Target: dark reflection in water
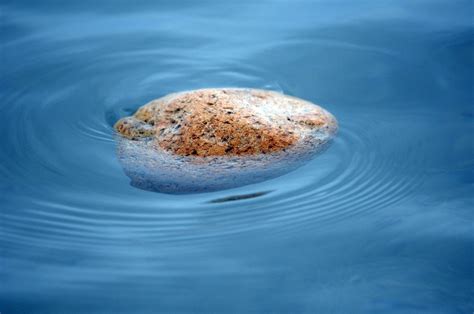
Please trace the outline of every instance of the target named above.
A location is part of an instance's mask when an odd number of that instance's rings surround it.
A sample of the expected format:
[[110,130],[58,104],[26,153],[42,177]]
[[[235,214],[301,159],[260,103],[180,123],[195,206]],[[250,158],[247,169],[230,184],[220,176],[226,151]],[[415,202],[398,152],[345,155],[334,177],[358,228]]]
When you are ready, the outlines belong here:
[[209,203],[221,203],[234,201],[243,200],[254,198],[265,195],[271,192],[272,191],[262,191],[264,192],[259,192],[248,194],[239,195],[235,195],[219,198],[209,201]]
[[[202,2],[146,1],[86,1],[72,2],[3,0],[1,7],[0,148],[0,313],[15,313],[463,313],[472,312],[474,290],[472,213],[474,172],[473,115],[473,47],[472,4],[468,1],[280,1]],[[327,151],[299,169],[275,179],[227,191],[189,195],[168,195],[144,191],[131,187],[116,158],[112,124],[150,100],[175,91],[223,86],[273,89],[321,104],[340,120],[340,134]]]

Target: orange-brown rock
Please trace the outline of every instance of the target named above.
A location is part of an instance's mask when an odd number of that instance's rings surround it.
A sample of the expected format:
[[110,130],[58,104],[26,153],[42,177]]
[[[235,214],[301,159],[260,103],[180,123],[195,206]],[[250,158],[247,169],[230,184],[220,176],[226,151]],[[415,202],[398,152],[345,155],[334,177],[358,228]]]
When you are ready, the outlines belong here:
[[172,94],[153,101],[143,106],[132,116],[121,119],[115,124],[115,128],[120,135],[132,140],[152,139],[157,148],[182,156],[208,157],[213,156],[239,156],[265,154],[283,151],[291,147],[315,140],[326,141],[336,132],[337,124],[335,118],[323,108],[303,100],[271,91],[251,89],[221,88],[223,89],[204,89]]

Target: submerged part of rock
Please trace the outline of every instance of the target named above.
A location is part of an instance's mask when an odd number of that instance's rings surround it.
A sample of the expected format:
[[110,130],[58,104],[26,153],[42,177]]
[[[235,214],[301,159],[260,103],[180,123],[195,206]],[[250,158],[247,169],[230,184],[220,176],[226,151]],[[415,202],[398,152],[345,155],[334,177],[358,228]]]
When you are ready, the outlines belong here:
[[114,125],[118,133],[118,157],[126,173],[132,179],[132,185],[143,189],[167,193],[191,193],[212,191],[231,188],[258,182],[282,175],[300,166],[325,147],[337,130],[337,122],[331,114],[319,106],[303,100],[271,91],[248,89],[221,88],[223,89],[205,89],[171,94],[142,106],[133,116],[123,118]]

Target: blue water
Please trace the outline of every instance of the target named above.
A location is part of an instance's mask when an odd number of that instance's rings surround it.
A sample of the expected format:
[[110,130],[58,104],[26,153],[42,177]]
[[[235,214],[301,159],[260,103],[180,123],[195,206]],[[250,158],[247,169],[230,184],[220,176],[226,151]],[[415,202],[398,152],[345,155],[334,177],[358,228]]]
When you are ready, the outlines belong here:
[[[0,313],[472,313],[474,306],[474,184],[473,5],[471,1],[346,1],[101,1],[1,1],[0,152]],[[112,124],[150,100],[175,91],[221,86],[247,87],[273,89],[320,104],[339,118],[340,133],[328,150],[298,170],[266,182],[213,193],[181,195],[160,194],[133,188],[117,161]]]

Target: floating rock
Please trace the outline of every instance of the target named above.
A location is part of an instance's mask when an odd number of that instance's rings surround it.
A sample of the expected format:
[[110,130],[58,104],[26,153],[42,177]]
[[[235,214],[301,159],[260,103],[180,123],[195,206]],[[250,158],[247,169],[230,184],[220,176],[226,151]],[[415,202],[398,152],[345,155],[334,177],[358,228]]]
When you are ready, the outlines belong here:
[[126,173],[132,179],[132,185],[143,189],[167,193],[186,193],[205,192],[230,188],[258,182],[284,174],[300,166],[324,148],[337,131],[337,122],[331,114],[319,106],[303,100],[271,91],[251,89],[224,88],[220,89],[205,89],[171,94],[142,106],[133,116],[123,118],[114,125],[119,135],[118,142],[118,157]]

